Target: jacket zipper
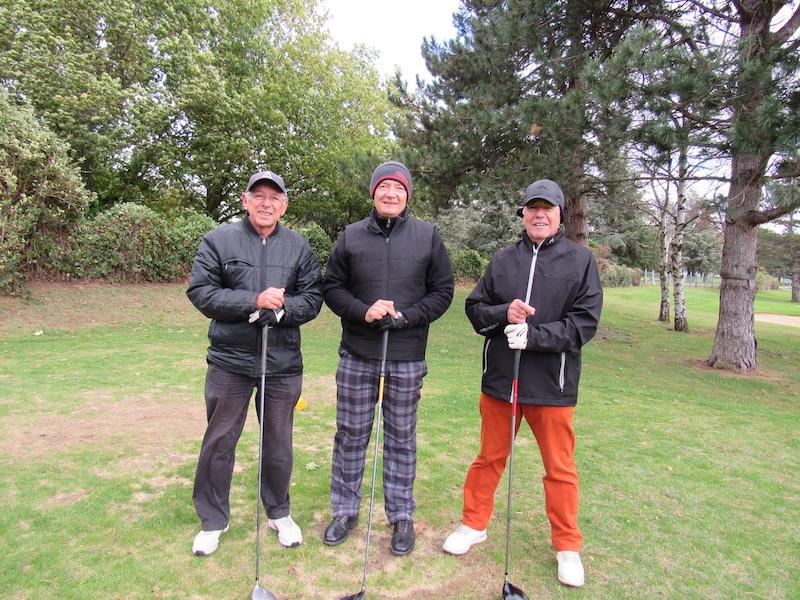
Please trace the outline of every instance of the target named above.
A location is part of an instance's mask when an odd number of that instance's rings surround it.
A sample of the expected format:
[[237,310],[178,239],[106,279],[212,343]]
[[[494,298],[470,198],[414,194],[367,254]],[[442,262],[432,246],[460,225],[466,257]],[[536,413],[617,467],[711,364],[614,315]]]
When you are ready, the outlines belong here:
[[[536,262],[538,254],[538,248],[534,245],[532,248],[532,256],[525,298],[525,303],[529,305],[534,275]],[[488,362],[488,342],[486,348],[487,353],[485,362]],[[509,396],[509,397],[510,399],[513,394],[513,388]],[[487,371],[485,366],[484,373]],[[513,381],[512,383],[512,389],[513,387]]]
[[484,349],[483,364],[484,366],[483,371],[483,375],[485,375],[488,369],[488,355],[489,347],[491,342],[491,338],[486,338],[486,341]]
[[535,267],[538,254],[538,248],[534,246],[530,269],[525,299],[525,303],[529,305],[534,275]]
[[384,255],[384,298],[388,297],[388,281],[389,259],[389,239],[391,232],[388,233],[390,234],[385,236]]
[[[538,254],[539,248],[533,246],[533,254],[529,276],[525,302],[528,304],[530,303],[530,297],[532,286],[536,261]],[[565,382],[565,369],[566,353],[561,351],[560,362],[560,367],[558,377],[558,381],[559,391],[563,394]]]

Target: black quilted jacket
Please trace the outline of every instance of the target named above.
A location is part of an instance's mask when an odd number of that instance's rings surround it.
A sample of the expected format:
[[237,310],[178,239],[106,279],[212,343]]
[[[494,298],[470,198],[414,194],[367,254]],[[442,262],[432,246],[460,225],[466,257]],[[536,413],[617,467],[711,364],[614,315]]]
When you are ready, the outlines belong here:
[[268,287],[285,287],[285,314],[282,320],[269,330],[267,370],[269,374],[294,375],[302,373],[301,339],[299,326],[315,318],[322,306],[321,276],[319,263],[305,238],[288,228],[278,225],[271,235],[262,239],[246,216],[242,221],[222,226],[208,233],[201,242],[193,264],[187,295],[195,307],[212,320],[208,332],[210,343],[207,361],[233,372],[255,377],[260,375],[261,327],[248,322],[249,314],[254,311],[257,295]]

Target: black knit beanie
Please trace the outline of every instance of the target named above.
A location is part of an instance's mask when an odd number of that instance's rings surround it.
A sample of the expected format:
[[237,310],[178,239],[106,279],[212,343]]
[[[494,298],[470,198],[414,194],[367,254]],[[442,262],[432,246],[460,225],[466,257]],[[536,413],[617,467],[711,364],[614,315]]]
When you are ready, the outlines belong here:
[[370,197],[374,198],[375,191],[378,185],[383,181],[388,179],[396,181],[402,184],[406,191],[409,199],[411,198],[413,185],[411,174],[407,167],[403,164],[397,161],[387,161],[376,168],[373,172],[370,183]]

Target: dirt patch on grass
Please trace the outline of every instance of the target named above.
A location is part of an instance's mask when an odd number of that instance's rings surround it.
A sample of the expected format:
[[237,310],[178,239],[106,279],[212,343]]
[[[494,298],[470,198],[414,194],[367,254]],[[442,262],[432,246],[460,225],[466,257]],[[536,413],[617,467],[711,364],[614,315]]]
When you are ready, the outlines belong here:
[[702,371],[718,373],[726,376],[760,380],[772,383],[783,384],[792,384],[792,380],[784,374],[770,370],[758,369],[745,374],[733,369],[714,367],[709,366],[704,360],[698,359],[691,359],[686,361],[686,364]]
[[336,405],[336,389],[335,373],[311,379],[303,380],[303,397],[311,408],[314,403]]
[[100,390],[88,394],[79,408],[67,415],[51,413],[46,403],[42,401],[40,409],[23,414],[5,415],[0,432],[0,453],[8,455],[12,461],[36,459],[57,454],[61,455],[95,446],[102,447],[104,453],[113,453],[115,449],[136,449],[133,456],[125,452],[126,457],[115,464],[106,464],[97,474],[111,474],[122,465],[128,473],[132,471],[151,471],[156,464],[178,464],[190,459],[186,455],[168,449],[185,440],[199,440],[203,433],[205,424],[204,408],[201,401],[180,395],[162,395],[155,392],[114,401],[110,392]]
[[88,490],[77,490],[75,491],[56,494],[46,499],[40,506],[44,509],[49,509],[63,507],[71,505],[90,495]]
[[793,316],[777,314],[763,313],[756,313],[753,318],[757,321],[794,327],[800,327],[800,316]]

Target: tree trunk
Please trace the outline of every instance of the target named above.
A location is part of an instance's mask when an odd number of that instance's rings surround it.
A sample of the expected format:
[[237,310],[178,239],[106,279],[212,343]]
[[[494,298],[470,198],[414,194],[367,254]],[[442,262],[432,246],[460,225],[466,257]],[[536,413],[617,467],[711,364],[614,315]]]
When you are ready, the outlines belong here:
[[672,270],[673,297],[674,307],[674,331],[688,332],[688,323],[686,315],[682,253],[682,245],[686,226],[685,217],[685,199],[686,177],[688,159],[685,146],[681,145],[679,152],[677,189],[677,199],[675,211],[675,233],[670,244],[670,262]]
[[668,197],[660,216],[659,227],[660,253],[661,258],[659,266],[659,274],[661,293],[661,298],[659,315],[658,320],[662,322],[668,322],[670,319],[670,306],[669,289],[670,289],[669,272],[668,239],[666,222],[667,218],[667,212],[666,208],[668,201]]
[[755,260],[757,224],[749,215],[758,212],[768,160],[775,151],[774,142],[764,129],[758,117],[767,89],[771,82],[772,68],[767,55],[774,50],[771,45],[769,24],[775,7],[770,3],[749,1],[735,3],[741,32],[737,70],[737,95],[734,107],[733,124],[735,132],[731,149],[731,180],[728,195],[721,266],[720,305],[714,347],[707,361],[710,366],[731,366],[746,374],[757,367],[753,304],[756,291],[756,267]]
[[800,272],[797,271],[792,274],[791,298],[791,302],[796,303],[800,302]]
[[583,246],[588,246],[588,206],[585,195],[581,191],[575,196],[571,196],[567,198],[567,203],[565,221],[565,232],[567,237],[571,240]]
[[755,156],[734,156],[732,162],[732,177],[724,236],[721,270],[720,299],[719,315],[713,351],[707,361],[710,366],[730,366],[744,373],[756,369],[756,343],[754,333],[754,311],[753,306],[756,290],[756,271],[755,256],[757,228],[741,216],[744,211],[757,208],[761,192],[761,185],[766,162]]

